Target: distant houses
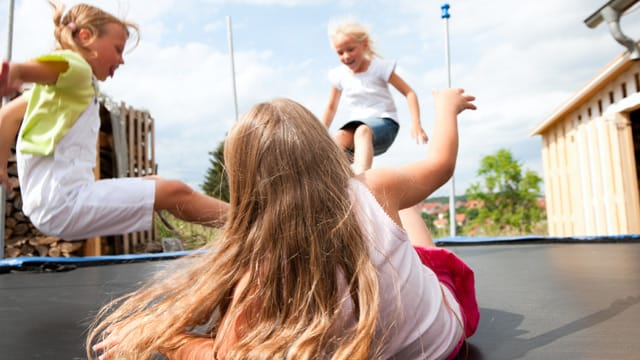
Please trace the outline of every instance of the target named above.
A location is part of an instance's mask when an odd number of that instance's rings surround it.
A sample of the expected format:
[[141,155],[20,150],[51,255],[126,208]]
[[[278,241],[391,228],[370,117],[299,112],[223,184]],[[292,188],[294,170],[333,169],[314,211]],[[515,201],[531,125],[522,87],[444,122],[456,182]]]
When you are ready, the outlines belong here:
[[[449,212],[449,203],[447,203],[432,201],[434,202],[425,202],[420,205],[422,212],[430,215],[434,217],[433,224],[436,229],[444,230],[449,227],[449,222],[447,216]],[[465,209],[477,208],[482,205],[480,201],[476,200],[471,200],[469,201],[456,201],[456,208],[467,208]],[[467,215],[464,213],[456,213],[455,217],[457,226],[463,226]]]
[[[449,203],[434,201],[421,203],[420,207],[422,212],[435,217],[433,224],[435,228],[444,230],[449,227],[449,222],[447,216],[449,213]],[[478,208],[482,206],[482,202],[478,200],[470,200],[468,201],[456,201],[456,208],[465,208],[467,209]],[[465,223],[467,215],[464,213],[456,213],[455,217],[457,226],[463,226]]]
[[[420,208],[423,213],[427,214],[432,218],[434,218],[433,225],[437,230],[447,230],[449,227],[448,215],[449,216],[449,202],[431,201],[421,203]],[[484,205],[482,201],[473,199],[465,201],[457,200],[456,203],[456,209],[463,209],[465,211],[457,212],[455,216],[457,226],[462,227],[466,225],[467,219],[467,212],[472,209],[479,209]],[[546,202],[544,197],[540,197],[537,202],[537,206],[543,209],[546,209]],[[474,235],[473,233],[466,235]]]

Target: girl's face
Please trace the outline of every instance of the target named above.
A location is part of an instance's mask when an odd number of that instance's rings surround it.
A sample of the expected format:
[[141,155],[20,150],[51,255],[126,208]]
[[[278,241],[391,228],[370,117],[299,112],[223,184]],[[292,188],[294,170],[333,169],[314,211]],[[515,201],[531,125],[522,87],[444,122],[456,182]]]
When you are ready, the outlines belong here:
[[333,45],[341,62],[350,68],[353,73],[357,73],[365,71],[369,65],[369,61],[366,56],[368,45],[366,41],[358,41],[347,35],[343,34],[337,34],[333,39]]
[[[121,24],[115,23],[109,23],[104,26],[102,35],[96,38],[90,43],[86,45],[87,49],[93,52],[96,56],[91,56],[86,59],[90,65],[94,74],[98,80],[103,81],[109,77],[113,77],[116,69],[123,63],[124,65],[123,54],[128,36],[126,29]],[[82,42],[82,29],[80,35]]]

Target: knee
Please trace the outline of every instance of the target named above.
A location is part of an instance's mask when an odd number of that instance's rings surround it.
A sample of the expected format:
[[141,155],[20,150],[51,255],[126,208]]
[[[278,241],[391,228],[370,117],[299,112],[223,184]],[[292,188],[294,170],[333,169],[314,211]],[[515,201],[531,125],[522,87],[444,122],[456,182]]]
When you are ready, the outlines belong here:
[[355,141],[367,141],[372,142],[373,135],[372,131],[368,126],[364,125],[360,125],[355,131],[354,135]]
[[334,136],[334,140],[339,147],[343,149],[353,148],[353,133],[348,131],[343,130],[339,130]]

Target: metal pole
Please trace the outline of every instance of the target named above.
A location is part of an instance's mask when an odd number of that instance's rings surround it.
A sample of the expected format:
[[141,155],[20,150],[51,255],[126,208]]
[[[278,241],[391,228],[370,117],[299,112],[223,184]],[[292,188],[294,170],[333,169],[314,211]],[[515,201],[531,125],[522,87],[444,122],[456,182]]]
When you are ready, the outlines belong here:
[[231,16],[226,17],[227,22],[228,42],[230,57],[231,70],[232,84],[233,95],[234,105],[235,116],[236,122],[239,117],[238,112],[237,95],[236,91],[235,68],[234,61],[233,40],[232,35]]
[[6,58],[7,61],[10,61],[12,57],[12,52],[13,32],[13,28],[14,6],[14,0],[9,0],[8,19],[7,41]]
[[[445,59],[447,71],[447,87],[450,88],[451,86],[450,55],[449,42],[449,25],[448,21],[450,17],[449,10],[450,7],[448,3],[446,3],[441,6],[442,13],[441,17],[445,22]],[[450,213],[450,236],[452,237],[456,236],[456,225],[455,192],[455,179],[453,174],[450,180],[450,195],[449,199]]]
[[[6,197],[6,191],[3,186],[0,185],[0,259],[4,258],[5,254],[4,251],[5,243],[4,239],[5,235]],[[8,17],[7,42],[6,56],[5,59],[10,62],[12,55],[13,26],[14,4],[14,0],[9,0]],[[8,100],[5,96],[2,100],[2,105],[4,106]]]

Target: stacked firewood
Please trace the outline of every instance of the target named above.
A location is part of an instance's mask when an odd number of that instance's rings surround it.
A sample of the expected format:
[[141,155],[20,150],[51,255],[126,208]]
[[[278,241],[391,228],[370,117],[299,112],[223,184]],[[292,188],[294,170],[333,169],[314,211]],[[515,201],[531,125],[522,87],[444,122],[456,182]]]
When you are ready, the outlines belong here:
[[80,251],[83,245],[83,241],[65,241],[58,238],[44,235],[34,227],[22,211],[22,201],[20,193],[15,155],[11,155],[8,164],[8,172],[13,189],[7,191],[5,209],[6,209],[5,226],[5,244],[4,253],[5,257],[9,258],[21,256],[47,256],[56,257],[61,256],[68,257],[78,255],[76,253]]

